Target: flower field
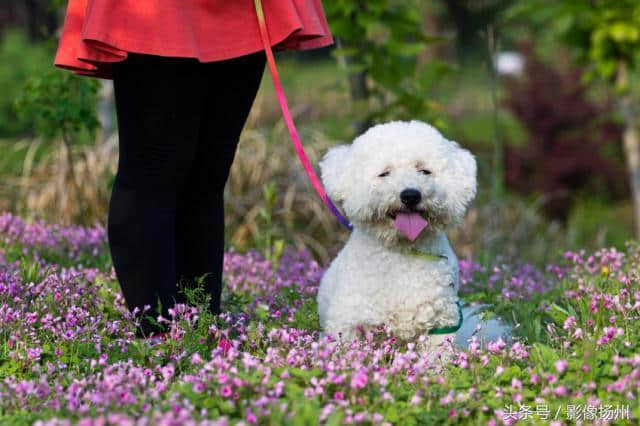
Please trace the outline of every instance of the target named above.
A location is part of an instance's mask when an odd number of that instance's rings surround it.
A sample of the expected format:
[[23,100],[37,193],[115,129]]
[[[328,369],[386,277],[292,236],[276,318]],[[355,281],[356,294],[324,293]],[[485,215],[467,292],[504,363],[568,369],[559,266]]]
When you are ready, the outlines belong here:
[[267,260],[258,252],[228,252],[225,259],[226,290],[223,296],[223,314],[215,317],[201,307],[207,306],[201,291],[190,291],[190,305],[176,305],[167,319],[171,326],[170,339],[156,345],[134,338],[134,323],[142,313],[132,316],[126,310],[111,266],[103,228],[66,227],[41,223],[27,224],[19,217],[0,214],[0,424],[79,425],[108,425],[345,424],[575,424],[637,424],[640,413],[640,274],[640,246],[629,244],[624,252],[606,248],[594,253],[559,253],[556,263],[540,268],[528,264],[506,265],[497,260],[482,265],[470,260],[461,260],[461,298],[468,303],[482,302],[492,307],[483,315],[497,315],[514,324],[514,338],[485,343],[474,337],[465,349],[457,349],[448,368],[435,371],[413,342],[402,342],[381,329],[344,344],[320,335],[314,299],[323,268],[306,253],[287,251],[281,256]]

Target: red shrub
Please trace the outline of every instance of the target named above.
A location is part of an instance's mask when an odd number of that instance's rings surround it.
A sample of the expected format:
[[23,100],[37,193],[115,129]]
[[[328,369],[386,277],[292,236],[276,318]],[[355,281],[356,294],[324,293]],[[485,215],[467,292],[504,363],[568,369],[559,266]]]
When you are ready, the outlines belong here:
[[626,197],[628,193],[626,174],[621,153],[622,127],[613,121],[612,103],[606,100],[595,100],[588,97],[585,85],[581,82],[582,70],[573,68],[568,71],[562,71],[544,62],[532,54],[532,49],[525,47],[526,63],[523,75],[519,78],[506,80],[508,94],[505,105],[520,121],[528,132],[528,141],[524,147],[508,147],[506,154],[506,180],[509,187],[525,194],[545,194],[544,210],[551,217],[565,220],[577,193],[587,196],[596,195],[606,200],[611,200]]

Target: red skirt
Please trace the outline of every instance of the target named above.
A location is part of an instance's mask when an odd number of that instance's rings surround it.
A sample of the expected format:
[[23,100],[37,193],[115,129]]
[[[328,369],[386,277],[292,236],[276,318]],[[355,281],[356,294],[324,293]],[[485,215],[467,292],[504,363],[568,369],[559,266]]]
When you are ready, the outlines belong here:
[[[111,79],[111,63],[125,60],[128,52],[173,57],[191,57],[203,62],[219,61],[254,53],[263,49],[253,0],[69,0],[65,21],[54,63],[59,67],[69,69],[79,74]],[[326,46],[333,43],[323,11],[321,0],[262,0],[266,23],[272,45],[277,49],[311,49]]]

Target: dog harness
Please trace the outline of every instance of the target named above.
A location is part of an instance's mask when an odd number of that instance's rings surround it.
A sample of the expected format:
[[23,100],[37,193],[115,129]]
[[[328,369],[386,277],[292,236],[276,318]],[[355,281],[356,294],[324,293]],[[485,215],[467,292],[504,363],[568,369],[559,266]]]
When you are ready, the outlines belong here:
[[447,260],[447,257],[443,255],[438,255],[422,252],[416,249],[411,249],[407,251],[407,254],[422,259],[432,261],[437,261],[443,259]]
[[462,309],[459,301],[456,301],[456,306],[457,304],[459,317],[457,324],[453,326],[440,327],[431,329],[428,333],[430,335],[449,334],[457,332],[460,328],[463,322],[463,318]]

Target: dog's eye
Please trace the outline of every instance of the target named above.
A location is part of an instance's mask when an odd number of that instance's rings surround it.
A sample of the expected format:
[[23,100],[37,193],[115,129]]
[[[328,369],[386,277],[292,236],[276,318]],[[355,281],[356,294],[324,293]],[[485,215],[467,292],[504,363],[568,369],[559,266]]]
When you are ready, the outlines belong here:
[[423,169],[419,170],[420,173],[424,175],[430,175],[431,173],[431,171],[426,169]]
[[388,171],[386,171],[381,173],[377,176],[380,177],[384,177],[389,176],[390,172]]

